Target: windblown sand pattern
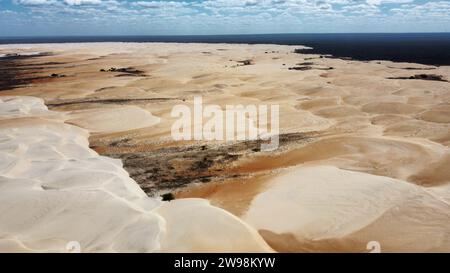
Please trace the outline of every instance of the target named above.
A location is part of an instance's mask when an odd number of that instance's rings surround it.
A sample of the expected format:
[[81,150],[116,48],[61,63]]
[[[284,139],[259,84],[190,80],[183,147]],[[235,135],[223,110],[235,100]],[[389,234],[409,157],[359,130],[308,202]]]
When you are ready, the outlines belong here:
[[[297,47],[269,45],[93,43],[87,44],[18,45],[0,46],[0,54],[27,52],[48,52],[41,56],[8,60],[8,71],[16,71],[3,77],[1,96],[2,177],[0,200],[2,209],[14,207],[14,215],[1,213],[0,220],[0,250],[50,251],[64,248],[65,241],[81,240],[90,251],[271,251],[293,252],[366,251],[367,242],[379,241],[383,251],[450,251],[450,82],[450,68],[383,61],[362,62],[294,53]],[[274,152],[261,152],[257,141],[237,142],[173,141],[169,132],[174,120],[170,115],[173,105],[191,104],[195,96],[202,96],[204,103],[224,106],[228,104],[280,104],[280,148]],[[90,229],[67,229],[68,222],[76,221],[80,226],[94,220],[108,224],[108,232],[98,224]],[[155,197],[168,192],[174,193],[178,201],[163,204]],[[39,100],[28,97],[14,98],[9,96],[29,96],[43,99],[51,112]],[[125,172],[118,161],[97,154],[122,160]],[[64,166],[75,168],[72,172],[64,171]],[[239,240],[221,244],[228,238]],[[50,224],[54,229],[42,228]]]

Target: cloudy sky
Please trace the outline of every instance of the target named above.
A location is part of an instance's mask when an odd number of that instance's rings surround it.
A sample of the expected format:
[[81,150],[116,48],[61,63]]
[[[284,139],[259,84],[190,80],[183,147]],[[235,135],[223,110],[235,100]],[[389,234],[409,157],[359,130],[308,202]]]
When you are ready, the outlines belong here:
[[335,32],[450,32],[450,0],[179,0],[166,1],[160,0],[149,1],[139,0],[0,0],[0,36],[35,35],[135,35],[222,34],[271,33],[312,33]]

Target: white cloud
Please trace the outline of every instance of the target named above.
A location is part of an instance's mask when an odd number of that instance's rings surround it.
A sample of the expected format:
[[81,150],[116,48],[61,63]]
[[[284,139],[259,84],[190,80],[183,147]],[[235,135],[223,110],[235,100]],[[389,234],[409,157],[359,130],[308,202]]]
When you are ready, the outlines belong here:
[[[66,22],[82,22],[92,26],[100,25],[111,26],[110,22],[121,22],[121,31],[127,31],[128,27],[137,29],[135,33],[145,33],[149,31],[160,34],[173,33],[254,33],[315,31],[319,32],[334,31],[364,31],[366,26],[376,25],[378,31],[389,30],[392,23],[400,25],[405,29],[414,29],[411,23],[423,22],[432,25],[439,21],[450,22],[450,0],[431,0],[426,4],[411,0],[206,0],[202,1],[174,0],[133,0],[133,2],[124,0],[12,0],[14,3],[24,5],[26,10],[18,14],[23,14],[24,20],[33,21],[33,16],[42,15],[41,19],[37,20],[52,22],[59,20]],[[120,27],[116,25],[108,30],[113,32]],[[447,31],[449,25],[444,23],[440,29],[447,26]],[[67,26],[61,22],[58,26]],[[85,31],[92,31],[89,27]],[[388,6],[383,4],[393,4]]]
[[14,3],[17,4],[28,6],[27,5],[33,6],[36,5],[48,5],[56,3],[56,1],[54,0],[14,0]]
[[139,1],[132,4],[135,6],[139,6],[148,8],[152,8],[156,9],[161,8],[179,8],[184,7],[188,5],[188,3],[184,2],[164,1]]
[[414,2],[414,0],[367,0],[366,2],[370,5],[374,5],[391,4],[401,4]]
[[398,8],[391,9],[391,11],[395,13],[395,16],[401,16],[405,18],[415,18],[415,20],[425,20],[432,17],[435,19],[439,18],[443,19],[448,22],[450,21],[450,2],[446,1],[441,1],[437,2],[432,2],[424,3],[420,5],[403,5],[402,7]]
[[16,12],[11,10],[0,10],[0,13],[6,15],[11,15],[16,14]]
[[65,3],[72,6],[85,5],[97,5],[102,3],[102,1],[100,0],[64,0]]
[[245,6],[254,6],[259,4],[259,1],[257,0],[247,0],[243,3],[245,3]]

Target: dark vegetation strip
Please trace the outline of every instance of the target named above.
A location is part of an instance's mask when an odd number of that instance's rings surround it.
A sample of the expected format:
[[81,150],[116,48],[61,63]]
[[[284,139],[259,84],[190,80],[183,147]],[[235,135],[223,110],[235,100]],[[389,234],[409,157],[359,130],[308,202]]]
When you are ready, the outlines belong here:
[[53,76],[28,76],[28,75],[37,73],[45,69],[50,66],[61,63],[50,62],[31,64],[27,64],[23,61],[46,56],[50,56],[53,54],[45,52],[33,55],[16,55],[12,54],[8,56],[0,58],[0,91],[9,90],[27,85],[37,80],[49,79]]
[[409,80],[424,80],[433,81],[448,82],[442,75],[430,74],[416,74],[416,75],[404,77],[390,77],[387,79],[392,79]]
[[138,98],[134,99],[85,99],[73,100],[69,100],[50,102],[46,103],[47,107],[53,108],[63,106],[81,104],[97,103],[106,104],[122,104],[136,102],[157,101],[182,100],[181,99],[175,98]]
[[[170,192],[193,183],[206,183],[212,181],[219,181],[238,177],[244,174],[232,173],[229,170],[233,163],[243,156],[254,154],[262,153],[260,149],[262,140],[244,141],[211,146],[202,144],[174,147],[168,147],[140,152],[136,152],[131,139],[123,138],[106,144],[109,149],[113,151],[111,148],[129,148],[133,152],[107,153],[103,153],[103,155],[115,158],[121,159],[125,168],[133,178],[148,195],[153,196],[161,192]],[[288,144],[310,142],[315,137],[313,133],[308,134],[300,133],[280,134],[279,143],[281,149]],[[101,146],[92,146],[91,148],[95,149]]]

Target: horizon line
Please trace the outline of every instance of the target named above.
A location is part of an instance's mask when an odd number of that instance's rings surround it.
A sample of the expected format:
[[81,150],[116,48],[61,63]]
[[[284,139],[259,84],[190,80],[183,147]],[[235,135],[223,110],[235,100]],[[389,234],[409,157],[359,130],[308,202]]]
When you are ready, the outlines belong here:
[[5,38],[35,38],[58,37],[171,37],[178,36],[176,37],[201,36],[205,37],[210,36],[249,36],[272,35],[295,35],[310,34],[314,35],[345,34],[450,34],[450,31],[446,32],[308,32],[276,33],[250,33],[228,34],[137,34],[131,35],[125,34],[97,34],[99,35],[91,34],[85,35],[81,34],[71,35],[26,35],[8,36],[4,36],[0,35],[0,39]]

